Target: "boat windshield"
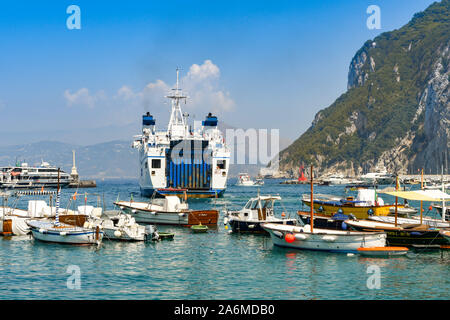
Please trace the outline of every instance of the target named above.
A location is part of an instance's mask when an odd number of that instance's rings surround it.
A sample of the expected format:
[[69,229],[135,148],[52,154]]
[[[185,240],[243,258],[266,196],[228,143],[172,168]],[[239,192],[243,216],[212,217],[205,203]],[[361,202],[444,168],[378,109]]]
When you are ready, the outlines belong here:
[[244,209],[250,209],[251,207],[252,202],[250,199],[245,206]]
[[269,199],[265,201],[263,208],[272,208],[273,206],[273,200],[271,199]]

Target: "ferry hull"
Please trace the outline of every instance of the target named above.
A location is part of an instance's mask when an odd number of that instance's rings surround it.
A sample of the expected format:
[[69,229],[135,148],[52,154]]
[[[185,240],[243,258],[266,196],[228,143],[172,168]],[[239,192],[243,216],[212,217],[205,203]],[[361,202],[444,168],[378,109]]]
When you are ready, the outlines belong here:
[[187,198],[215,198],[222,197],[226,189],[207,190],[179,189],[163,188],[159,189],[149,188],[141,188],[141,195],[145,197],[152,197],[154,193],[157,197],[162,198],[166,196],[174,195],[180,198],[184,198],[186,193]]
[[[373,215],[380,216],[386,216],[390,214],[389,209],[394,205],[374,206],[363,206],[341,205],[329,204],[322,202],[318,202],[314,201],[313,208],[314,206],[315,211],[325,215],[330,216],[337,212],[337,211],[342,208],[343,214],[347,215],[352,214],[358,219],[367,219],[369,216],[368,212],[371,208],[373,211]],[[305,205],[310,206],[311,202],[306,200],[302,200]],[[398,205],[398,208],[404,208],[404,205]]]

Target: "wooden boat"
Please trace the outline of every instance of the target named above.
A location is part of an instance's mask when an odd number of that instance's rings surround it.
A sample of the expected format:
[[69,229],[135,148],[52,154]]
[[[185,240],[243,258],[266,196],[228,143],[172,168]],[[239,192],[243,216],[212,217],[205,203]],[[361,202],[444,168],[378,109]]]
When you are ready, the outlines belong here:
[[287,219],[283,217],[280,218],[275,216],[274,207],[274,203],[279,200],[281,200],[281,196],[260,196],[259,193],[257,197],[250,198],[241,210],[225,210],[224,225],[229,224],[231,227],[233,232],[258,233],[268,234],[261,226],[262,223],[278,223],[292,225],[296,223],[297,219]]
[[217,210],[189,210],[187,203],[181,202],[179,197],[175,196],[166,196],[162,205],[151,202],[118,201],[113,203],[126,213],[131,215],[139,223],[153,224],[176,225],[184,226],[188,227],[199,224],[210,226],[217,226],[217,224],[219,213]]
[[[439,229],[423,223],[424,220],[421,214],[420,220],[413,224],[400,224],[397,215],[394,218],[394,223],[382,222],[367,220],[352,221],[350,220],[344,221],[347,225],[356,230],[363,231],[385,231],[387,234],[387,240],[389,245],[412,246],[438,246],[447,244],[447,241],[439,231]],[[426,201],[436,201],[440,199],[448,199],[450,196],[445,193],[438,190],[417,190],[413,191],[383,191],[382,193],[388,194],[394,196],[397,204],[398,200],[398,196],[409,200]]]
[[206,233],[208,231],[208,227],[204,225],[200,224],[198,225],[193,225],[191,226],[191,230],[195,233]]
[[[331,216],[315,213],[313,217],[314,225],[315,227],[323,229],[342,230],[348,230],[348,226],[346,225],[345,221],[350,219],[357,220],[354,216],[350,215],[346,215],[340,212],[338,212]],[[303,224],[311,224],[311,217],[310,212],[302,211],[298,211],[298,215],[300,220]]]
[[269,223],[265,223],[261,225],[270,235],[274,245],[278,246],[298,249],[327,251],[332,252],[357,253],[358,248],[365,247],[381,247],[386,245],[386,233],[382,232],[361,232],[337,230],[323,229],[315,228],[311,229],[310,225],[300,226],[293,226]]
[[447,241],[448,242],[450,243],[450,230],[440,230],[440,233]]
[[[270,235],[274,245],[291,248],[311,250],[318,250],[334,252],[339,252],[356,253],[358,248],[363,247],[382,247],[386,245],[386,234],[383,232],[361,232],[338,230],[315,228],[313,207],[310,207],[310,225],[297,226],[283,225],[285,224],[264,223],[261,225]],[[313,195],[313,168],[311,165],[311,201],[312,203]]]
[[377,257],[384,257],[399,256],[404,255],[408,253],[409,249],[405,247],[389,247],[385,246],[387,247],[379,247],[365,248],[367,247],[358,248],[358,253],[364,256]]
[[[359,219],[367,219],[370,215],[381,216],[386,216],[390,214],[390,208],[394,206],[391,204],[385,204],[382,198],[378,197],[375,189],[359,188],[357,198],[349,197],[343,198],[327,195],[318,195],[311,201],[308,194],[303,196],[302,201],[304,204],[310,207],[312,202],[314,210],[318,213],[328,215],[330,216],[335,213],[341,208],[343,214],[352,214]],[[398,208],[403,208],[403,205],[398,205]]]
[[394,226],[396,224],[365,220],[348,220],[344,222],[354,230],[361,231],[386,232],[387,236],[387,241],[389,245],[396,246],[428,245],[435,245],[446,244],[446,241],[443,236],[439,234],[439,229],[435,229],[423,224],[408,224]]

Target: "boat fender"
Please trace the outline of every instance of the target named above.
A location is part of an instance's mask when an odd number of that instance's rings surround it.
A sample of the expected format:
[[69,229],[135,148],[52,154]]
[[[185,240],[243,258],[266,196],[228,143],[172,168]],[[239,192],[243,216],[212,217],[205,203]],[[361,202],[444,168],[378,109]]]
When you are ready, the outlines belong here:
[[67,234],[67,232],[60,232],[61,237],[62,236],[66,236]]
[[248,224],[248,228],[252,229],[256,226],[253,224],[249,225]]
[[341,225],[342,230],[347,230],[347,224],[343,221]]
[[337,238],[333,236],[329,236],[327,235],[323,237],[322,236],[322,240],[329,242],[334,242],[336,239]]
[[368,213],[369,216],[371,216],[375,213],[374,212],[372,208],[370,208],[367,213]]
[[308,237],[304,234],[296,234],[295,237],[296,240],[304,240]]
[[283,234],[281,232],[277,231],[273,231],[273,234],[279,238],[281,238],[279,239],[283,238]]
[[228,224],[228,219],[226,216],[224,219],[224,225]]
[[123,236],[122,235],[122,233],[118,230],[117,229],[114,233],[114,236],[119,237]]
[[40,233],[45,233],[45,229],[41,228],[39,230]]

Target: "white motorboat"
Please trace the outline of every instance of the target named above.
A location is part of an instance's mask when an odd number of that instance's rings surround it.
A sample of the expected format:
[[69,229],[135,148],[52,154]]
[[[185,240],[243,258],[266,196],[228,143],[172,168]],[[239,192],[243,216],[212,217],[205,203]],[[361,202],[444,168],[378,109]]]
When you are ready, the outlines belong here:
[[265,223],[261,225],[270,235],[274,245],[283,247],[308,250],[316,250],[333,252],[358,253],[358,248],[383,247],[386,245],[386,233],[382,232],[362,232],[338,230],[322,229],[315,228],[311,231],[310,225],[298,226],[294,226],[270,223]]
[[203,225],[212,226],[217,225],[218,217],[219,214],[217,210],[190,210],[186,202],[181,202],[179,196],[166,196],[163,200],[163,204],[157,202],[161,199],[154,199],[150,202],[118,201],[113,203],[126,213],[131,215],[138,223],[153,224],[176,225],[188,226],[197,225],[200,223]]
[[247,173],[239,173],[238,178],[238,182],[235,184],[238,186],[254,186],[256,185],[255,181],[253,181]]
[[262,223],[277,223],[294,225],[297,220],[295,219],[287,219],[283,217],[284,212],[281,217],[275,216],[274,207],[275,200],[276,201],[282,200],[280,196],[261,196],[259,195],[248,200],[248,201],[242,209],[237,211],[229,210],[225,210],[224,225],[229,224],[231,227],[233,232],[266,233],[266,232],[261,226]]
[[342,174],[334,174],[322,178],[322,184],[325,185],[338,185],[349,184],[351,181],[343,176]]
[[74,244],[85,245],[100,244],[103,237],[103,233],[99,227],[93,228],[78,227],[61,223],[55,223],[54,221],[44,220],[29,220],[26,222],[30,227],[33,238],[42,241],[47,242],[67,244]]
[[154,225],[139,225],[131,215],[122,213],[114,217],[102,219],[98,222],[98,220],[94,222],[87,222],[95,225],[99,225],[104,233],[104,239],[110,240],[131,241],[136,241],[159,240],[159,235],[157,230]]

